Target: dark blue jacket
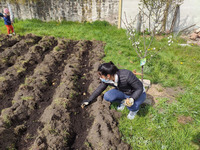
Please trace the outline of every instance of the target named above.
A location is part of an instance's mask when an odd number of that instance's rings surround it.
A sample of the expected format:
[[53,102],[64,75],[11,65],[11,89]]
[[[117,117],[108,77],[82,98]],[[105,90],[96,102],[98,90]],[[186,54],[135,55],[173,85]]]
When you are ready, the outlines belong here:
[[7,17],[3,17],[4,21],[4,24],[7,25],[11,25],[11,23],[10,16],[5,16]]
[[0,17],[4,17],[5,16],[1,13],[0,12]]

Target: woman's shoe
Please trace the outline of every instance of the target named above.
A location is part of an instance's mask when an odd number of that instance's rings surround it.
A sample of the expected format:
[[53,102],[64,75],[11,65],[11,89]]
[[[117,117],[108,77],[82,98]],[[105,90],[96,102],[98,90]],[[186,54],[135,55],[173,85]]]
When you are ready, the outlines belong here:
[[128,115],[127,114],[127,118],[131,120],[135,118],[136,115],[139,110],[135,111],[130,111]]
[[119,103],[121,104],[117,107],[117,110],[121,110],[120,111],[124,110],[125,106],[123,103]]

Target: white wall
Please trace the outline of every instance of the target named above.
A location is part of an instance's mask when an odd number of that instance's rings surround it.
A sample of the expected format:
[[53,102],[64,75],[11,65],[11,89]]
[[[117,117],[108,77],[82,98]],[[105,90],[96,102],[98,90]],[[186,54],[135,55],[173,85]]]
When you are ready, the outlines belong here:
[[[29,0],[29,1],[25,0],[27,1],[24,3],[19,3],[15,2],[10,4],[14,14],[15,14],[15,18],[22,19],[35,19],[33,18],[39,19],[45,21],[55,20],[58,21],[64,20],[71,21],[88,21],[105,20],[111,23],[112,24],[117,24],[118,22],[118,11],[119,5],[118,7],[119,0],[42,0],[35,2]],[[7,2],[10,0],[0,0],[0,12],[2,11],[4,7],[7,7]]]
[[[122,20],[126,21],[125,20],[125,18],[124,11],[126,14],[128,22],[129,20],[130,22],[131,17],[132,19],[138,14],[139,10],[138,6],[139,0],[122,0]],[[123,21],[121,23],[122,28],[125,28]]]
[[184,4],[182,6],[181,4],[180,11],[180,28],[188,26],[195,24],[197,24],[197,28],[198,26],[200,29],[200,0],[184,0]]
[[[194,24],[196,24],[196,27],[194,28],[200,28],[200,0],[184,0],[184,2],[180,7],[180,13],[178,16],[178,23],[175,30],[178,31],[183,29]],[[140,0],[122,0],[122,17],[123,21],[125,19],[124,14],[125,11],[129,20],[131,16],[132,20],[138,13],[139,12],[138,5],[138,4]],[[123,28],[125,27],[122,21],[122,26]]]

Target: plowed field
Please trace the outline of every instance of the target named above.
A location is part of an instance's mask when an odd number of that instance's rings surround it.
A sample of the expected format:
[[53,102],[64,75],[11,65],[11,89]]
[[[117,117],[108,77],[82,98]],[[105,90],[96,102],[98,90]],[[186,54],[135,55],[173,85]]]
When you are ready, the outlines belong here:
[[67,39],[50,37],[41,37],[30,34],[29,35],[10,37],[1,34],[0,41],[0,149],[14,149],[25,150],[30,149],[37,150],[44,149],[53,150],[84,149],[89,150],[96,149],[101,150],[114,149],[126,150],[131,148],[126,144],[121,141],[120,134],[118,130],[116,118],[119,114],[110,109],[110,104],[106,102],[100,97],[93,103],[83,109],[80,106],[82,101],[87,98],[99,84],[98,76],[96,71],[104,54],[104,43],[97,41],[75,41]]

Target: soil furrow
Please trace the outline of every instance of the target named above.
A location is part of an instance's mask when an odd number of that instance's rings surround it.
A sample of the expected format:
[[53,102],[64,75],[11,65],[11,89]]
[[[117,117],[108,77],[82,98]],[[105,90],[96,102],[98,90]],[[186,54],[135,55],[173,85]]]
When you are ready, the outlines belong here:
[[19,57],[21,57],[29,51],[31,46],[32,46],[37,43],[38,43],[39,40],[41,40],[41,37],[36,36],[31,34],[29,34],[25,36],[22,40],[17,43],[12,47],[6,49],[1,53],[0,54],[0,73],[1,73],[9,67],[11,67],[17,60],[18,59],[16,58],[21,59],[17,57],[21,56]]
[[[55,47],[53,51],[45,56],[44,60],[41,64],[37,66],[33,75],[26,79],[28,83],[25,83],[25,85],[20,86],[20,90],[15,94],[14,100],[18,106],[13,106],[16,108],[12,108],[10,109],[15,109],[11,115],[9,116],[11,120],[16,120],[14,121],[13,122],[13,126],[17,126],[17,127],[22,125],[26,127],[28,129],[21,135],[23,136],[18,135],[18,140],[16,145],[17,149],[25,149],[26,144],[30,144],[31,142],[31,138],[26,138],[30,136],[34,139],[34,135],[41,125],[38,121],[38,119],[43,112],[46,107],[51,103],[52,97],[53,94],[59,82],[61,73],[64,67],[63,61],[64,63],[64,61],[72,51],[71,48],[73,47],[73,43],[69,41],[62,41],[62,42],[58,44],[59,45]],[[21,108],[22,108],[26,111],[21,112]],[[24,103],[22,102],[25,101]]]
[[1,35],[0,48],[0,53],[4,51],[6,48],[11,47],[17,43],[23,38],[25,37],[21,36],[16,36],[10,37],[7,35]]
[[[41,96],[40,102],[37,103],[37,107],[32,113],[32,114],[26,123],[27,129],[23,134],[19,141],[17,143],[17,148],[23,150],[28,149],[29,146],[34,143],[34,141],[37,136],[37,131],[43,127],[44,126],[39,120],[40,116],[44,114],[44,110],[51,104],[53,100],[53,96],[56,91],[56,90],[59,85],[61,78],[62,73],[64,72],[64,68],[66,64],[66,61],[70,55],[73,51],[73,46],[78,42],[66,40],[60,40],[58,46],[54,48],[55,52],[54,52],[48,57],[46,57],[46,63],[44,59],[44,65],[48,65],[50,71],[48,75],[45,73],[47,73],[45,70],[44,74],[40,73],[40,74],[45,76],[45,77],[49,76],[50,77],[46,78],[48,81],[48,85],[42,89],[40,89],[44,91],[43,92]],[[27,139],[27,135],[30,135],[34,138],[30,139]]]
[[[78,114],[76,110],[78,108],[80,108],[80,103],[82,102],[77,102],[77,97],[79,93],[77,93],[77,88],[82,88],[78,86],[75,89],[74,87],[80,75],[77,75],[78,70],[82,70],[81,66],[82,62],[82,57],[85,55],[86,49],[84,49],[85,42],[81,41],[76,45],[74,49],[76,49],[76,47],[79,47],[74,54],[71,54],[71,55],[67,61],[67,65],[66,65],[62,75],[60,84],[56,90],[51,105],[46,108],[41,118],[40,119],[44,127],[37,133],[39,134],[36,139],[34,143],[31,147],[33,149],[71,149],[70,143],[74,142],[74,134],[75,134],[73,125],[70,121],[70,118],[71,114]],[[79,117],[79,119],[83,119],[81,118]],[[83,72],[80,73],[84,74]],[[84,121],[87,119],[83,120]]]
[[[118,123],[117,119],[120,115],[120,113],[110,109],[110,103],[105,101],[102,97],[99,96],[96,101],[89,105],[87,109],[88,113],[94,118],[93,122],[88,132],[88,136],[86,138],[85,142],[87,146],[87,150],[98,149],[111,149],[115,150],[120,149],[127,150],[131,149],[130,146],[122,141],[120,135],[118,128]],[[91,62],[96,69],[97,69],[100,63],[100,61],[104,54],[103,54],[103,49],[101,49],[102,51],[99,51],[100,49],[99,47],[103,47],[102,44],[97,42],[97,45],[93,45],[93,52],[92,54],[94,59]],[[100,81],[97,72],[93,70],[92,72],[91,70],[91,80],[93,81],[89,86],[89,93],[91,94],[96,88]]]
[[79,62],[79,66],[75,73],[77,77],[74,83],[73,88],[76,92],[77,94],[78,95],[74,97],[72,104],[73,106],[71,111],[73,111],[74,112],[70,114],[71,124],[72,124],[71,129],[73,132],[71,135],[71,141],[69,144],[70,149],[82,149],[86,147],[86,145],[84,143],[88,133],[88,130],[92,124],[93,120],[94,119],[90,117],[88,112],[80,107],[82,102],[88,95],[87,90],[88,92],[88,87],[91,82],[90,78],[89,73],[93,68],[91,64],[90,66],[90,62],[92,59],[90,54],[92,49],[92,42],[88,41],[86,41],[84,46],[83,49],[84,50],[82,54]]
[[24,82],[24,79],[34,71],[34,69],[37,65],[39,63],[42,61],[46,53],[47,53],[53,49],[53,48],[57,43],[57,41],[53,38],[44,37],[38,44],[38,45],[31,47],[31,50],[25,55],[20,58],[13,66],[8,68],[0,77],[0,100],[1,98],[0,105],[0,114],[2,109],[9,107],[12,105],[12,101],[11,101],[16,91],[19,87],[20,84]]
[[[88,66],[85,68],[83,68],[83,74],[84,76],[82,78],[82,87],[81,85],[82,91],[81,90],[82,95],[79,95],[80,103],[81,102],[86,98],[88,98],[90,94],[91,94],[98,84],[99,83],[97,71],[96,71],[104,54],[103,50],[104,44],[101,42],[95,41],[94,40],[92,44],[89,44],[89,49],[87,57],[87,59],[85,59],[85,64],[84,62],[83,66]],[[92,148],[92,146],[88,141],[87,137],[89,136],[89,132],[91,127],[94,123],[94,119],[93,114],[91,114],[89,110],[90,107],[85,107],[84,109],[80,109],[80,104],[79,102],[79,107],[78,111],[80,111],[79,115],[76,117],[75,117],[72,115],[71,119],[75,127],[74,127],[77,134],[75,134],[76,136],[71,144],[71,149],[97,149],[94,147]],[[90,86],[93,85],[95,84],[94,88]],[[94,76],[96,80],[92,80]]]

